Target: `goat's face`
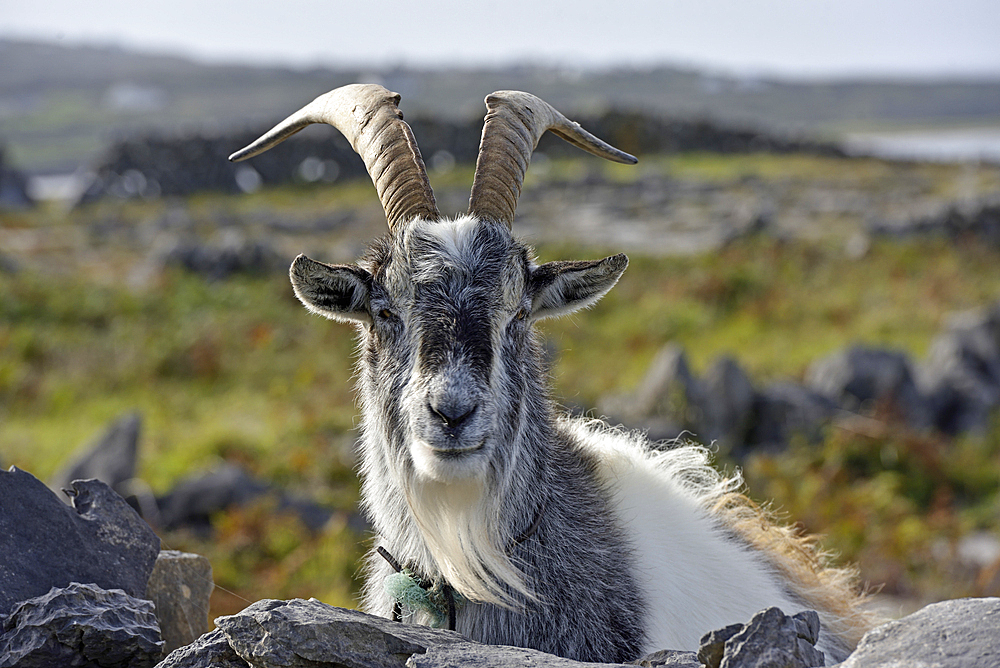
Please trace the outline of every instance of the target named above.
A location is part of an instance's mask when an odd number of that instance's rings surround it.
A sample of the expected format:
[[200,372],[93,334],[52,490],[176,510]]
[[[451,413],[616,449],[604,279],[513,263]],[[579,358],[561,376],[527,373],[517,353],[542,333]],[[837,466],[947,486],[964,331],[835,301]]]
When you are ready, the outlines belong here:
[[538,407],[529,405],[544,371],[530,326],[534,320],[565,313],[594,303],[615,284],[628,262],[623,254],[592,262],[554,262],[536,266],[527,247],[513,238],[505,225],[466,216],[453,221],[414,221],[376,243],[359,265],[325,265],[300,256],[290,269],[295,293],[310,310],[332,319],[351,321],[361,324],[361,374],[364,385],[363,401],[377,403],[382,415],[377,427],[387,431],[381,436],[418,475],[444,482],[484,476],[491,467],[503,468],[503,459],[517,455],[504,446],[513,442]]
[[389,445],[392,472],[411,471],[424,478],[447,481],[481,477],[490,470],[507,471],[517,453],[510,447],[531,423],[529,418],[543,403],[540,355],[529,330],[531,321],[591,305],[614,285],[628,262],[623,254],[592,262],[557,262],[536,266],[528,249],[509,234],[530,155],[542,134],[549,130],[582,149],[615,162],[633,164],[636,159],[591,135],[538,97],[518,91],[499,91],[487,97],[487,110],[467,216],[442,221],[415,140],[397,107],[399,96],[375,84],[343,86],[317,98],[229,159],[241,161],[271,148],[313,122],[326,122],[341,130],[364,161],[384,207],[390,232],[358,265],[329,266],[301,256],[291,266],[294,291],[310,310],[333,319],[361,324],[361,398],[366,410],[366,430],[378,430],[377,439]]

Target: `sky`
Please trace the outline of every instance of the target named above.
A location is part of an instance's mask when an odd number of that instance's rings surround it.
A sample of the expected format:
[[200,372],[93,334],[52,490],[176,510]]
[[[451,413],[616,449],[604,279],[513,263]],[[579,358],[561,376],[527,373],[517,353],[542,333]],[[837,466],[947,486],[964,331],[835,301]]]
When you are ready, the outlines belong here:
[[436,0],[170,0],[162,3],[139,0],[0,0],[0,37],[124,46],[191,56],[207,62],[240,62],[296,66],[489,65],[539,62],[559,66],[588,68],[627,65],[669,64],[704,68],[722,73],[817,78],[852,76],[1000,76],[1000,0],[578,0],[571,2],[540,0],[493,0],[489,2]]

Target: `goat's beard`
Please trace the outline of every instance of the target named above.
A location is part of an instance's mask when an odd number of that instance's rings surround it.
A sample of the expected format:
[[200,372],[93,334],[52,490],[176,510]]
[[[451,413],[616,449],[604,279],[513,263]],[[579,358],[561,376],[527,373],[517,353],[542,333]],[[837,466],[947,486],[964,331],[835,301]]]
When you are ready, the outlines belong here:
[[526,583],[524,576],[508,555],[505,549],[512,540],[499,517],[500,504],[489,494],[482,477],[446,483],[414,475],[405,489],[407,501],[423,538],[441,574],[454,589],[471,601],[491,603],[509,608],[522,607],[523,601],[538,600]]

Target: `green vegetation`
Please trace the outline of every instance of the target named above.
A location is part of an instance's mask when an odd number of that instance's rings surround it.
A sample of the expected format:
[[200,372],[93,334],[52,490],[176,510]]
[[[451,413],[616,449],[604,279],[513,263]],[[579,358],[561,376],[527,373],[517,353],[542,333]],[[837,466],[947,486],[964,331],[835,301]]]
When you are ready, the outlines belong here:
[[[175,270],[158,271],[145,281],[125,280],[148,250],[140,240],[98,240],[82,231],[93,222],[113,220],[138,227],[178,202],[102,203],[67,214],[51,208],[0,218],[0,231],[9,242],[43,230],[65,246],[25,245],[23,270],[0,274],[0,459],[46,479],[79,447],[125,410],[138,409],[145,417],[139,475],[161,495],[181,478],[223,460],[237,462],[256,475],[336,507],[334,522],[316,536],[266,502],[213,518],[216,534],[212,540],[185,533],[164,534],[165,545],[210,556],[221,591],[213,599],[213,616],[241,609],[247,599],[313,596],[338,605],[351,605],[363,538],[346,525],[358,496],[351,449],[356,412],[352,395],[353,331],[310,315],[295,300],[284,274],[210,283]],[[684,345],[697,372],[721,354],[733,354],[760,383],[784,377],[800,378],[810,361],[856,341],[891,346],[921,357],[950,314],[994,301],[1000,296],[1000,250],[971,241],[876,241],[861,258],[850,258],[836,239],[780,240],[762,235],[744,237],[713,253],[667,258],[635,256],[620,285],[592,310],[540,326],[559,354],[553,372],[555,395],[568,404],[592,407],[602,394],[634,389],[656,351],[668,340]],[[880,424],[876,431],[832,428],[821,445],[797,443],[788,452],[755,456],[745,463],[751,494],[826,537],[825,547],[859,563],[864,577],[894,593],[930,598],[983,592],[983,584],[947,565],[957,539],[972,530],[1000,531],[1000,427],[989,436],[949,441]],[[366,183],[323,189],[286,188],[237,199],[205,194],[182,204],[198,228],[220,215],[251,223],[259,207],[286,218],[374,199]],[[659,164],[675,177],[726,180],[747,175],[786,180],[790,170],[804,178],[850,179],[879,165],[807,159],[683,156]],[[604,249],[542,246],[539,259],[598,257]],[[952,173],[938,167],[920,167],[935,186],[947,191]],[[465,172],[442,178],[443,187],[468,181]],[[553,179],[573,173],[571,167],[554,164]]]

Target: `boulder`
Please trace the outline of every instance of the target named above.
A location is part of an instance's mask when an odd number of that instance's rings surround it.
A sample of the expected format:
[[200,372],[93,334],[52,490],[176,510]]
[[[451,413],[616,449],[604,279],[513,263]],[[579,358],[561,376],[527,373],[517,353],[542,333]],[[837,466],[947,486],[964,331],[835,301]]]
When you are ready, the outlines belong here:
[[163,253],[159,260],[163,266],[181,268],[210,280],[223,280],[235,275],[263,275],[279,271],[285,272],[291,261],[264,241],[246,239],[240,234],[230,230],[217,242],[205,243],[195,239],[179,240]]
[[266,494],[269,488],[267,484],[253,478],[240,467],[229,463],[223,463],[212,470],[191,475],[181,480],[164,496],[158,499],[161,521],[165,529],[175,529],[183,526],[197,530],[211,531],[210,519],[213,514],[230,507],[244,505]]
[[171,652],[155,668],[204,668],[209,666],[213,668],[251,668],[250,664],[242,659],[229,644],[227,637],[219,628],[203,635],[190,644],[181,647]]
[[88,668],[151,668],[162,655],[162,642],[151,602],[135,598],[118,589],[108,591],[93,585],[71,583],[67,588],[54,588],[44,595],[21,602],[0,624],[0,668],[50,668],[54,666],[74,666]]
[[57,491],[68,487],[73,480],[97,479],[103,482],[124,497],[127,496],[126,483],[135,477],[139,439],[142,425],[141,415],[137,413],[130,413],[116,419],[101,436],[84,448],[66,465],[49,480],[49,487]]
[[233,668],[281,666],[285,668],[311,668],[322,665],[339,665],[361,668],[401,667],[418,668],[443,668],[447,666],[481,666],[495,668],[534,666],[551,666],[557,668],[581,668],[585,666],[624,664],[587,664],[523,648],[485,645],[467,640],[456,632],[400,623],[356,611],[336,608],[314,600],[263,600],[253,604],[238,614],[216,619],[217,629],[201,638],[193,645],[179,649],[167,656],[156,668],[193,668],[209,665]]
[[828,398],[804,387],[791,382],[780,382],[768,386],[758,394],[754,412],[755,416],[753,427],[748,436],[748,446],[775,449],[783,448],[792,436],[799,435],[811,440],[817,440],[821,435],[821,429],[835,414],[837,410],[836,404]]
[[662,347],[654,358],[638,388],[633,394],[603,397],[597,409],[615,421],[620,421],[633,428],[641,428],[647,431],[649,438],[653,441],[676,438],[685,431],[701,435],[705,416],[704,393],[699,381],[691,372],[684,350],[676,344],[668,343]]
[[708,370],[702,380],[705,411],[705,439],[717,443],[722,452],[738,457],[745,454],[745,444],[754,419],[754,409],[757,399],[757,393],[750,378],[734,358],[726,356],[718,359]]
[[983,433],[988,429],[991,413],[1000,408],[1000,301],[986,309],[961,314],[952,319],[945,331],[934,340],[927,358],[918,375],[922,389],[931,399],[935,426],[945,433],[954,435],[968,431]]
[[825,655],[814,647],[819,637],[820,625],[818,614],[814,611],[805,611],[792,616],[785,615],[780,609],[773,607],[759,612],[745,625],[731,626],[703,637],[698,657],[709,668],[769,668],[776,665],[785,668],[811,668],[825,665]]
[[660,650],[649,655],[633,663],[644,668],[658,668],[662,667],[671,668],[702,668],[703,665],[695,652],[688,652],[672,650]]
[[243,506],[271,494],[277,499],[276,510],[295,514],[308,529],[314,532],[320,531],[332,515],[332,511],[328,508],[309,500],[275,489],[269,484],[253,477],[236,464],[223,463],[212,470],[190,476],[178,482],[172,490],[158,500],[160,522],[166,529],[185,527],[204,534],[211,533],[211,516],[227,508]]
[[19,602],[45,594],[54,587],[66,587],[72,582],[92,583],[104,589],[121,589],[130,596],[141,598],[145,595],[146,585],[160,549],[160,540],[131,507],[107,485],[97,480],[74,481],[69,491],[74,505],[68,507],[39,480],[27,472],[11,467],[10,471],[0,471],[0,615]]
[[211,594],[214,588],[211,565],[206,557],[199,555],[170,550],[164,550],[159,553],[146,588],[146,598],[153,602],[166,654],[193,642],[209,630],[208,614]]
[[894,668],[898,666],[932,666],[936,668],[992,668],[1000,664],[1000,598],[958,599],[930,605],[906,617],[879,626],[865,635],[854,653],[838,666],[842,668]]
[[806,386],[836,402],[842,408],[853,412],[870,413],[876,410],[900,418],[915,429],[925,429],[930,426],[929,413],[926,401],[917,386],[909,357],[904,353],[898,351],[860,346],[855,346],[814,362],[806,374]]

